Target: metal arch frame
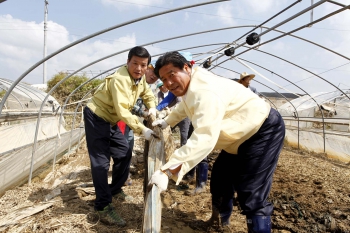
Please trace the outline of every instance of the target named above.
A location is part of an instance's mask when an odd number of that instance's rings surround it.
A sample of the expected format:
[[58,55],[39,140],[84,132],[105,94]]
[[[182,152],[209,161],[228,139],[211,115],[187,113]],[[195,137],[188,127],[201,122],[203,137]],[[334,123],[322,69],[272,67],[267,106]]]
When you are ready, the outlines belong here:
[[54,56],[62,52],[67,49],[84,41],[92,38],[99,35],[123,26],[147,19],[173,12],[195,7],[221,2],[227,1],[229,0],[212,0],[210,1],[194,4],[189,5],[168,10],[153,14],[142,17],[132,20],[119,24],[113,26],[97,32],[82,38],[65,46],[53,53],[47,56],[36,63],[26,71],[12,84],[8,90],[0,103],[0,115],[2,112],[3,106],[9,95],[17,84],[29,73],[42,63],[48,60]]
[[[16,96],[11,93],[11,96],[15,97],[13,98],[16,99],[18,103],[19,103],[23,110],[24,108],[21,102]],[[4,87],[0,86],[1,89],[5,91],[7,91]]]
[[[344,7],[339,10],[333,12],[319,19],[314,21],[311,23],[306,24],[298,28],[284,34],[262,43],[256,46],[254,46],[236,55],[232,56],[229,58],[217,64],[212,68],[210,70],[214,69],[215,67],[216,66],[221,64],[227,61],[228,60],[238,56],[244,53],[260,46],[266,44],[275,40],[283,37],[287,35],[295,32],[308,26],[308,25],[317,23],[333,15],[341,12],[349,8],[350,8],[350,5],[349,5],[345,7]],[[348,96],[340,89],[332,83],[321,77],[317,75],[315,76],[319,77],[322,80],[326,82],[337,89],[346,96],[350,99],[350,97]],[[325,1],[327,0],[323,0],[321,1]]]
[[[303,89],[297,85],[293,83],[287,79],[268,69],[262,66],[256,64],[252,62],[242,59],[243,60],[255,65],[259,67],[267,70],[275,74],[279,77],[283,79],[293,85],[297,87],[310,97],[315,102],[318,107],[320,111],[322,116],[323,134],[323,138],[324,144],[323,142],[324,148],[324,153],[326,149],[325,146],[325,130],[324,115],[320,105],[317,102],[310,94]],[[268,55],[275,57],[279,59],[287,62],[299,68],[301,68],[295,64],[284,59],[276,55],[274,55],[270,53],[265,52],[261,50],[254,50],[257,51],[262,52]],[[298,130],[298,147],[299,145],[299,128]],[[312,73],[312,72],[304,68],[301,69],[303,69],[308,72]],[[299,119],[298,121],[298,129],[299,127]],[[293,107],[296,111],[294,104]],[[254,81],[256,81],[255,79]],[[297,111],[296,112],[297,114]]]
[[330,0],[327,0],[327,2],[332,3],[339,6],[344,7],[347,5],[334,1]]
[[343,94],[350,100],[350,97],[339,88],[329,82],[321,77],[321,76],[318,75],[305,68],[302,67],[290,61],[273,54],[270,53],[262,50],[254,50],[271,56],[272,56],[286,62],[303,70],[321,79],[321,80],[325,80],[326,82],[330,84],[334,87],[335,87],[335,89],[339,91]]
[[[253,62],[249,61],[245,59],[239,58],[242,60],[252,64],[266,70],[290,83],[290,84],[295,86],[297,87],[312,99],[320,109],[321,111],[321,108],[317,102],[309,93],[299,86],[297,84],[293,83],[287,79],[280,75],[276,73],[271,70],[268,69]],[[259,81],[253,80],[254,81],[258,82]],[[295,110],[297,109],[293,106]]]
[[[288,22],[297,17],[318,6],[322,4],[328,0],[321,0],[315,4],[312,5],[285,20],[279,23],[263,32],[258,35],[260,37],[265,34]],[[236,46],[235,49],[236,49],[246,44],[246,42],[245,42]],[[211,61],[213,62],[225,55],[221,55],[219,56],[213,60]],[[228,44],[227,48],[233,47],[229,45],[231,45],[236,43],[235,41],[229,44]],[[253,46],[256,47],[260,46],[260,44],[257,46]],[[274,40],[279,38],[278,37],[274,39]],[[308,25],[311,24],[310,22]],[[220,65],[221,63],[217,64]],[[245,52],[249,50],[244,51]],[[236,55],[237,56],[241,54]]]
[[[25,95],[29,97],[29,99],[33,102],[36,107],[37,107],[37,105],[33,99],[29,94],[25,92],[26,90],[27,91],[31,93],[35,96],[38,97],[39,101],[40,100],[42,99],[37,95],[35,94],[33,90],[31,90],[25,86],[20,83],[17,85],[16,85],[18,89],[21,88],[25,90],[24,92],[23,90],[21,90]],[[7,81],[3,79],[1,79],[2,82],[6,82],[6,83],[11,85],[11,82]]]
[[243,37],[256,29],[260,27],[272,19],[284,12],[295,5],[296,4],[301,2],[303,0],[298,0],[296,1],[276,14],[269,18],[259,25],[255,27],[246,33],[242,35],[242,36],[235,40],[233,41],[238,41],[243,38]]
[[[75,42],[76,43],[74,44],[74,43],[72,44],[69,45],[71,47],[72,45],[73,47],[73,44],[75,45],[76,44],[77,44],[79,43]],[[60,51],[62,51],[66,49],[69,48],[69,47],[66,48],[66,47],[62,50]],[[50,58],[50,57],[48,57],[44,59],[46,59],[46,60]],[[54,55],[49,55],[52,57]],[[90,36],[91,39],[93,36]],[[96,36],[96,32],[94,35]],[[85,38],[85,40],[87,39],[89,38]],[[78,42],[80,43],[82,41]],[[0,107],[2,107],[1,104]],[[0,109],[1,111],[2,109],[3,108]],[[108,29],[111,30],[113,29]],[[16,81],[18,81],[17,79]]]
[[[144,45],[144,46],[152,44],[158,43],[183,37],[196,35],[206,33],[224,30],[232,29],[236,28],[249,27],[255,27],[256,29],[256,26],[252,25],[243,25],[239,26],[229,27],[204,31],[193,33],[183,35],[165,39],[157,41]],[[295,38],[306,41],[307,42],[315,45],[333,53],[344,58],[348,60],[350,60],[350,58],[346,57],[346,56],[336,52],[337,51],[332,50],[321,45],[306,39],[295,35],[290,34],[289,36],[295,37]],[[287,34],[285,32],[275,29],[272,30],[274,31]],[[119,53],[115,54],[112,54],[108,56],[108,57],[112,56],[119,54]],[[269,28],[265,26],[261,26],[262,28],[266,28],[269,29]],[[106,57],[101,59],[102,60],[106,58],[108,58]],[[82,68],[83,69],[87,67]]]
[[[268,71],[285,80],[286,81],[290,82],[293,85],[297,87],[302,91],[306,93],[316,104],[320,110],[322,115],[323,126],[323,130],[324,146],[324,153],[325,151],[325,134],[324,121],[324,117],[323,112],[321,108],[315,99],[306,91],[294,83],[293,83],[287,79],[280,75],[264,67],[250,61],[240,58],[240,59],[250,63]],[[299,147],[299,116],[296,117],[298,117],[298,149]],[[296,107],[289,101],[288,101],[293,107],[295,111],[296,114],[298,115],[298,113]],[[259,82],[261,84],[265,86],[267,85],[265,85]],[[259,81],[255,80],[253,80],[257,82]]]
[[[323,132],[323,136],[324,144],[323,142],[324,148],[324,153],[325,151],[325,130],[324,117],[323,112],[320,106],[314,98],[307,92],[297,85],[293,83],[287,79],[281,76],[274,72],[263,67],[252,62],[247,61],[247,60],[239,58],[242,60],[246,61],[259,67],[267,70],[275,74],[286,81],[293,85],[294,85],[304,92],[313,100],[314,100],[320,111],[322,115]],[[275,57],[284,61],[286,60],[275,55],[269,53],[265,53],[267,54]],[[298,119],[298,148],[299,146],[299,117]],[[297,111],[294,105],[292,103],[292,105],[295,110],[295,111],[297,115]],[[216,66],[211,69],[213,69],[216,67],[224,68],[217,65]],[[264,51],[258,50],[254,50],[257,51],[262,52]],[[290,63],[290,64],[295,65],[294,63]],[[305,70],[309,72],[311,72],[306,69]],[[254,80],[254,81],[258,82],[259,81]],[[227,59],[225,62],[228,61]],[[230,70],[229,68],[228,70]],[[290,102],[289,100],[288,102]]]

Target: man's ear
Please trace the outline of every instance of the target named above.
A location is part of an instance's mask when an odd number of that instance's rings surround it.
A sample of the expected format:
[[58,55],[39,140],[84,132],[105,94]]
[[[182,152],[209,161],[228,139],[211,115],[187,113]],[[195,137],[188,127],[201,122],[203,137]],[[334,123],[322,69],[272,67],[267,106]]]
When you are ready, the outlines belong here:
[[191,73],[191,68],[185,63],[184,66],[184,70],[188,73],[189,77]]

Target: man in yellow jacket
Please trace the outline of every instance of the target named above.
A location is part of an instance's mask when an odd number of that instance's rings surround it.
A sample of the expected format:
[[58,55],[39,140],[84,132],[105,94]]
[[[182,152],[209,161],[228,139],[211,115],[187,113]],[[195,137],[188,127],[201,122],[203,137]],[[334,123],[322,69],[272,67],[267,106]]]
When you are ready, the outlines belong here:
[[[91,100],[84,109],[84,118],[87,144],[91,165],[92,176],[96,194],[95,209],[99,215],[101,221],[110,224],[123,226],[127,223],[119,216],[112,205],[112,196],[124,199],[128,198],[123,191],[122,187],[128,177],[130,164],[132,153],[126,140],[116,123],[123,120],[131,129],[137,133],[142,133],[148,141],[152,137],[153,131],[140,123],[137,116],[132,115],[131,111],[139,97],[141,97],[149,110],[149,114],[156,115],[155,102],[155,98],[144,76],[152,57],[144,47],[136,46],[129,51],[127,62],[126,66],[119,68],[113,75],[106,77],[104,81],[96,90]],[[112,183],[108,185],[108,173],[111,157],[113,160]]]
[[212,219],[220,218],[222,226],[227,226],[232,211],[233,189],[238,193],[238,200],[243,213],[247,218],[248,232],[266,233],[271,231],[271,222],[270,217],[274,208],[267,200],[271,188],[272,178],[284,140],[285,132],[284,122],[280,114],[255,94],[240,84],[215,75],[200,67],[193,68],[189,62],[177,52],[168,52],[156,61],[155,73],[169,90],[177,96],[182,96],[183,101],[164,119],[155,121],[153,125],[159,125],[163,128],[173,126],[186,117],[190,119],[195,129],[185,145],[178,149],[170,156],[169,161],[153,174],[149,184],[155,184],[162,190],[166,190],[168,183],[168,178],[172,178],[178,184],[186,173],[196,165],[214,149],[222,149],[213,166],[210,187],[213,208]]

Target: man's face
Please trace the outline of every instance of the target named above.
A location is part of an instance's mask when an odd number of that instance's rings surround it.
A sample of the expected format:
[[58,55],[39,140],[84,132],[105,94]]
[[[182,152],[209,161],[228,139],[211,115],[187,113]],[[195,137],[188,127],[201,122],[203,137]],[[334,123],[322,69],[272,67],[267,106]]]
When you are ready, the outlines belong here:
[[148,58],[144,58],[136,56],[132,56],[130,60],[127,61],[127,68],[130,75],[133,79],[140,79],[145,73],[148,67]]
[[247,89],[250,83],[251,77],[248,76],[248,77],[243,78],[241,81],[242,85],[244,85]]
[[159,70],[159,74],[160,78],[163,83],[164,86],[176,96],[182,96],[186,93],[190,83],[191,71],[191,67],[190,69],[186,63],[183,69],[181,69],[174,67],[171,63],[169,64],[164,66]]
[[146,81],[148,84],[152,84],[156,82],[158,78],[156,76],[154,72],[154,69],[149,67],[148,66],[148,70],[147,68],[145,75],[146,77]]
[[160,91],[164,93],[166,93],[168,90],[164,85],[160,87],[159,86]]

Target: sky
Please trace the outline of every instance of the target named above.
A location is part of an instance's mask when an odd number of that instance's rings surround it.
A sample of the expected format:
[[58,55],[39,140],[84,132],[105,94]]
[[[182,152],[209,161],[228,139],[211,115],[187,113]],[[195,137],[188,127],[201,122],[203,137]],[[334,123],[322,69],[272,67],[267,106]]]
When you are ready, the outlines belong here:
[[[240,73],[245,72],[257,74],[251,84],[261,92],[275,92],[310,93],[337,90],[334,86],[344,89],[350,89],[349,77],[350,73],[350,10],[346,10],[293,34],[332,50],[344,56],[342,57],[308,42],[288,36],[283,37],[261,46],[257,49],[246,51],[250,46],[246,44],[237,48],[235,54],[243,53],[237,57],[245,64],[225,56],[219,57],[225,45],[232,45],[234,41],[238,46],[245,42],[246,35],[241,40],[237,40],[252,29],[297,1],[287,0],[231,0],[182,10],[134,22],[136,19],[172,9],[207,1],[199,0],[186,1],[162,0],[48,0],[47,31],[47,55],[53,54],[62,48],[82,38],[111,27],[129,22],[131,23],[92,38],[68,49],[49,59],[46,63],[48,80],[61,71],[73,72],[104,57],[139,45],[150,44],[146,47],[156,61],[158,54],[175,50],[191,52],[198,65],[211,55],[213,60],[218,58],[213,64],[224,62],[210,71],[227,78],[238,78]],[[30,68],[44,58],[44,0],[8,0],[0,4],[0,78],[16,80]],[[254,31],[259,34],[264,33],[260,39],[261,44],[282,34],[272,31],[263,33],[269,28],[273,27],[288,19],[291,19],[275,29],[288,32],[309,23],[311,19],[310,11],[292,19],[296,15],[311,5],[311,1],[303,0],[284,12]],[[94,77],[109,69],[125,64],[128,54],[124,52],[85,68],[84,73],[90,77]],[[313,10],[313,21],[341,8],[342,7],[326,1]],[[24,77],[22,81],[32,84],[43,83],[43,65],[40,65]],[[209,32],[156,43],[158,41],[204,31]],[[340,4],[349,5],[350,0],[338,0]],[[318,73],[324,80],[313,75]],[[111,71],[99,76],[105,77]]]

